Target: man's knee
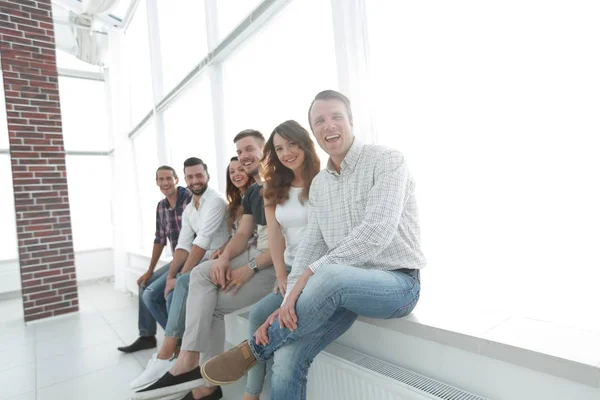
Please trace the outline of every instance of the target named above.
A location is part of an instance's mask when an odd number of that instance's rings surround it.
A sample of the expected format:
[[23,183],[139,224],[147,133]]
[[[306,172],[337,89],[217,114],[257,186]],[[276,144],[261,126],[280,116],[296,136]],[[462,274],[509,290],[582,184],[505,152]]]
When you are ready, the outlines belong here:
[[200,280],[206,281],[206,280],[210,281],[210,273],[212,269],[213,263],[214,265],[214,260],[208,260],[201,263],[193,269],[188,280],[202,281]]
[[155,305],[156,301],[156,296],[155,289],[154,291],[151,287],[147,287],[141,292],[142,299],[147,308],[151,308],[154,303]]
[[186,274],[180,275],[176,280],[176,290],[187,290],[189,283],[190,279],[190,275],[191,274],[187,273]]

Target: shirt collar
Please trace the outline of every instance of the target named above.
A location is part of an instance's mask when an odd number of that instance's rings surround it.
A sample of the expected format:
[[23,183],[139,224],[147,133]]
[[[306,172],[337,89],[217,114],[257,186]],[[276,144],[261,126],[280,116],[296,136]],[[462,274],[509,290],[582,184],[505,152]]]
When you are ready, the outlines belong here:
[[181,206],[187,196],[188,189],[184,187],[178,186],[177,189],[178,190],[176,203],[175,207],[172,208],[169,202],[167,197],[164,198],[164,207],[169,210],[171,210],[174,208]]
[[[364,144],[355,136],[352,144],[346,155],[342,161],[341,166],[341,172],[348,170],[348,172],[352,172],[355,168],[361,155]],[[337,174],[337,172],[331,158],[329,158],[327,164],[326,170],[330,173]]]

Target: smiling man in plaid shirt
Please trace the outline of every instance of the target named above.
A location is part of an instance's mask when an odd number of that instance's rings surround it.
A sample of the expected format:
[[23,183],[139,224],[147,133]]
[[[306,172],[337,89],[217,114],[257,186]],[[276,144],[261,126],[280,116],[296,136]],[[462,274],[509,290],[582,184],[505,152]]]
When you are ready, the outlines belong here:
[[329,90],[317,94],[309,109],[310,126],[319,145],[330,157],[326,168],[315,177],[310,190],[308,220],[305,237],[298,250],[288,281],[288,290],[281,308],[271,315],[250,340],[206,362],[201,369],[204,379],[216,384],[230,383],[240,378],[257,362],[265,362],[275,355],[270,400],[305,400],[308,368],[316,355],[348,329],[359,315],[374,318],[400,318],[409,314],[415,307],[420,295],[420,269],[425,266],[425,259],[420,249],[419,227],[413,181],[403,156],[399,151],[381,146],[361,143],[354,135],[352,114],[349,100],[343,94]]
[[192,193],[186,188],[178,186],[178,178],[175,170],[169,166],[160,166],[156,172],[156,182],[165,198],[157,204],[156,215],[156,231],[151,260],[147,271],[137,281],[139,288],[139,307],[138,314],[139,338],[131,345],[117,348],[122,352],[129,353],[156,347],[156,321],[165,329],[167,321],[167,308],[166,301],[163,307],[154,313],[159,317],[155,318],[144,302],[144,295],[149,287],[165,280],[171,264],[167,264],[156,270],[155,269],[165,246],[170,242],[172,253],[174,255],[182,225],[182,213],[192,198]]

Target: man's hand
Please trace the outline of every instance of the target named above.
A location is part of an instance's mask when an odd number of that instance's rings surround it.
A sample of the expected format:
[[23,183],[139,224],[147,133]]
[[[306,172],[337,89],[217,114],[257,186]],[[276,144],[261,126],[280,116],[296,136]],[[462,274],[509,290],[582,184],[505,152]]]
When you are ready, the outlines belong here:
[[212,281],[215,285],[221,286],[221,288],[226,288],[227,284],[231,279],[231,274],[230,261],[227,259],[219,257],[213,265],[210,273],[210,277]]
[[247,264],[236,269],[231,272],[231,278],[227,286],[223,291],[228,292],[233,289],[232,295],[236,295],[239,290],[244,284],[250,280],[255,273]]
[[254,335],[257,344],[262,345],[267,345],[269,341],[268,336],[268,331],[269,327],[273,324],[276,318],[279,317],[280,309],[278,309],[273,313],[271,314],[263,324],[257,330]]
[[275,294],[279,293],[283,296],[285,296],[287,288],[287,277],[288,275],[286,270],[285,274],[277,275],[277,278],[275,286],[274,291]]
[[176,278],[171,278],[167,277],[164,294],[165,299],[166,299],[169,293],[174,289],[176,282]]
[[138,286],[145,287],[147,280],[153,275],[153,271],[149,270],[142,275],[139,279],[138,277],[137,284]]

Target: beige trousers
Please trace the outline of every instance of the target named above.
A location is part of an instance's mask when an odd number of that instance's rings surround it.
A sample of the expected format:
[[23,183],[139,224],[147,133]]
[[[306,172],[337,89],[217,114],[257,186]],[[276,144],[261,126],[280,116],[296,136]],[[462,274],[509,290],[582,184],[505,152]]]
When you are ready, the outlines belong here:
[[[193,269],[190,276],[189,291],[186,306],[186,323],[181,350],[201,352],[201,364],[224,351],[225,333],[224,315],[231,313],[255,303],[273,291],[276,278],[275,270],[272,266],[262,269],[240,288],[236,294],[222,292],[210,279],[210,271],[215,261],[211,260],[202,263]],[[252,247],[235,258],[231,260],[231,268],[235,269],[244,266],[253,258],[262,253],[254,247]]]

